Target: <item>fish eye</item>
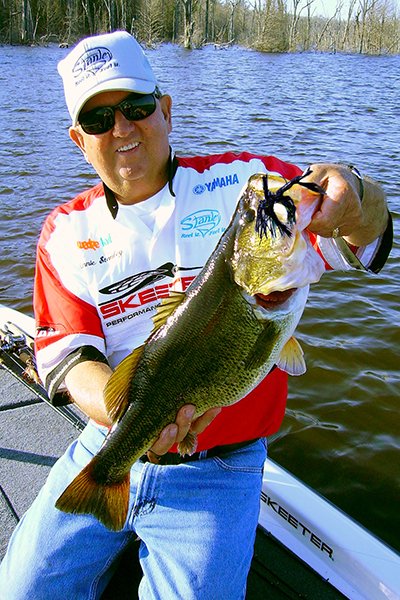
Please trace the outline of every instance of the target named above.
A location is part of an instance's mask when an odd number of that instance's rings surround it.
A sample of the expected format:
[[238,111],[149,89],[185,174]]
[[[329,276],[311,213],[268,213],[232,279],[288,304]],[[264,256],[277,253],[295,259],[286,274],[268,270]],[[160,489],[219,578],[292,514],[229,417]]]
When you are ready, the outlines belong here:
[[255,211],[252,209],[247,209],[243,214],[243,220],[247,223],[251,223],[255,218]]

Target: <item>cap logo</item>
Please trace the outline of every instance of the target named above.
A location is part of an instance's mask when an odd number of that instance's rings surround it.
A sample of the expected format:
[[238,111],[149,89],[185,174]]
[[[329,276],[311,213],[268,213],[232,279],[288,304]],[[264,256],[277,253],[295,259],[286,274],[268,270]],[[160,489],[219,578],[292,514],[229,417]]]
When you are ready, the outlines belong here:
[[109,49],[102,47],[98,47],[87,51],[83,54],[82,54],[73,67],[72,71],[75,77],[78,78],[84,74],[95,74],[108,62],[112,60],[112,54]]

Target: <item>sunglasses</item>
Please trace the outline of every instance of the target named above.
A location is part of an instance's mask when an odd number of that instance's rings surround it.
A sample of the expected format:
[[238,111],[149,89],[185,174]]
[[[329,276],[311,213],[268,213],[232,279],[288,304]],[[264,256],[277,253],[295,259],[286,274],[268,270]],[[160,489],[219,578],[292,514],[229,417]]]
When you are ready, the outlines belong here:
[[93,135],[103,134],[112,129],[115,123],[115,111],[119,110],[128,121],[138,121],[146,118],[153,114],[156,108],[156,98],[160,97],[159,93],[155,92],[151,94],[140,94],[132,93],[119,103],[112,106],[101,106],[88,111],[79,115],[78,122],[85,133]]

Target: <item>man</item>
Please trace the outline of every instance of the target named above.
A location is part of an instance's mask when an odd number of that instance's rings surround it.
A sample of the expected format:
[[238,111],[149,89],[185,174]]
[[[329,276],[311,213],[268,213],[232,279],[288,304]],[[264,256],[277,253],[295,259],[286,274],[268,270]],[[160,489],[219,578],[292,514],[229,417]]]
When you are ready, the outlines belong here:
[[[111,563],[135,535],[141,538],[140,558],[144,576],[139,589],[140,598],[215,600],[244,598],[257,521],[262,473],[266,452],[265,437],[277,431],[284,415],[287,386],[287,376],[277,368],[249,395],[231,408],[210,410],[194,421],[195,406],[188,404],[179,411],[175,422],[166,427],[144,457],[132,466],[130,508],[124,529],[112,533],[91,515],[67,515],[55,508],[55,502],[73,478],[99,450],[112,422],[104,405],[103,390],[116,365],[150,334],[155,307],[172,289],[184,292],[212,251],[218,236],[194,235],[193,212],[213,210],[218,217],[213,226],[216,233],[228,225],[240,189],[253,172],[277,172],[289,179],[301,173],[299,169],[278,159],[247,154],[176,158],[168,145],[171,128],[171,97],[161,94],[149,64],[136,40],[123,31],[89,38],[79,43],[59,65],[72,122],[70,135],[101,178],[101,183],[54,211],[45,222],[38,247],[34,302],[38,331],[36,349],[39,371],[52,399],[58,389],[66,388],[74,402],[91,418],[88,426],[53,468],[42,491],[16,529],[0,571],[0,590],[7,590],[6,600],[74,598],[79,599],[99,598],[108,582]],[[310,178],[327,190],[309,228],[310,235],[330,268],[351,268],[330,237],[345,236],[351,252],[371,271],[378,271],[385,262],[391,243],[391,224],[381,187],[352,167],[326,164],[312,166]],[[179,458],[175,446],[190,430],[198,433],[198,453],[188,458]],[[209,182],[222,177],[227,185],[213,189]]]

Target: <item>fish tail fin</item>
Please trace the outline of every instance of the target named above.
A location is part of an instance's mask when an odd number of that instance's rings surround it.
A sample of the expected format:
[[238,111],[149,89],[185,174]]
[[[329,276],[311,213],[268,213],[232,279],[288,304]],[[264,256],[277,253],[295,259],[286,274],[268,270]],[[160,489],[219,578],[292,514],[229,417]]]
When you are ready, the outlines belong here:
[[97,461],[95,456],[90,463],[81,471],[60,496],[55,504],[56,508],[64,512],[76,514],[92,514],[102,523],[111,530],[118,531],[122,529],[126,520],[128,511],[130,480],[130,476],[129,471],[122,481],[98,483],[93,476],[93,472]]

